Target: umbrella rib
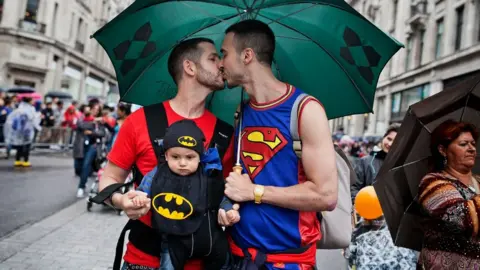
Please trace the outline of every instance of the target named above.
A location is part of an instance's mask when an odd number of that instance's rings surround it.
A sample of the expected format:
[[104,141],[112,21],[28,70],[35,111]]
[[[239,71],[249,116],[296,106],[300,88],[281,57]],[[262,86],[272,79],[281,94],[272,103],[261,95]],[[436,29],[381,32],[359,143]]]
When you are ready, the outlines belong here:
[[[373,23],[363,16],[353,8],[353,12],[346,9],[338,5],[337,5],[330,3],[320,3],[322,4],[317,3],[313,3],[313,4],[317,5],[328,6],[347,12],[353,15],[357,15],[360,18],[372,25],[376,27]],[[290,2],[277,4],[267,5],[267,6],[256,8],[259,9],[272,8],[281,6],[285,6],[303,4],[312,4],[312,2],[313,1],[297,1],[295,0]]]
[[[369,109],[369,111],[373,109],[369,107],[369,103],[364,95],[361,90],[345,69],[336,58],[321,45],[307,35],[285,24],[278,21],[276,23],[293,31],[303,36],[308,39],[315,44],[334,60],[335,63],[343,70],[345,74],[352,84],[357,90],[358,94],[360,95],[363,100],[365,104]],[[272,21],[273,21],[273,19],[261,14],[258,15]]]
[[302,9],[298,10],[286,15],[276,19],[277,20],[275,20],[271,22],[267,24],[270,24],[275,23],[283,19],[299,13],[303,11],[307,10],[313,7],[315,7],[319,4],[315,3],[313,3],[312,5]]
[[[281,35],[277,35],[274,37],[278,38],[282,38],[296,40],[306,41],[310,41],[312,40],[304,38],[296,37],[283,36]],[[219,33],[214,33],[202,34],[202,37],[213,36],[218,35],[222,35],[226,33],[222,32],[217,32]]]
[[[135,84],[150,67],[160,59],[168,52],[175,47],[178,43],[176,43],[173,45],[168,49],[161,53],[143,69],[143,70],[130,85],[123,96],[123,97],[126,96]],[[179,41],[185,40],[186,39],[210,27],[212,27],[222,22],[224,22],[220,20],[205,26],[191,33],[184,36],[183,38],[179,39]],[[223,20],[227,21],[233,18],[237,17],[242,15],[237,13],[226,18]]]
[[186,2],[188,2],[190,1],[182,1],[181,3],[186,6],[194,10],[196,10],[205,15],[208,17],[217,19],[223,22],[225,21],[225,20],[217,16],[211,14],[205,10],[201,8],[195,7],[194,7]]
[[432,134],[432,132],[419,118],[415,119],[421,124],[423,128],[425,128],[428,133],[431,134]]
[[462,111],[460,118],[460,122],[463,122],[463,119],[466,109],[467,108],[470,97],[470,95],[468,95],[466,99],[465,105]]
[[414,164],[422,161],[429,158],[430,157],[425,157],[408,163],[403,164],[403,165],[391,168],[390,171],[394,171],[400,169]]

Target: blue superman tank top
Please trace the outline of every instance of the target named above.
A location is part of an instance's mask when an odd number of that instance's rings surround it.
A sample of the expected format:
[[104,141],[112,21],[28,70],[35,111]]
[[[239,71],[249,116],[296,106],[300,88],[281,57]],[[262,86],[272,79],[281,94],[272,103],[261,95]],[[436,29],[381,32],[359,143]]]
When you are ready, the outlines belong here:
[[[290,133],[290,117],[292,108],[297,97],[304,92],[287,84],[287,93],[275,101],[265,104],[258,104],[252,101],[243,108],[242,128],[240,156],[244,173],[248,173],[254,183],[267,186],[286,187],[296,185],[306,180],[300,163],[293,149],[293,143]],[[254,247],[265,252],[280,251],[297,248],[313,243],[320,238],[319,223],[315,212],[303,212],[279,207],[267,204],[256,204],[252,202],[242,203],[240,210],[241,220],[231,230],[232,239],[239,247],[244,248]],[[238,140],[238,133],[235,139]]]

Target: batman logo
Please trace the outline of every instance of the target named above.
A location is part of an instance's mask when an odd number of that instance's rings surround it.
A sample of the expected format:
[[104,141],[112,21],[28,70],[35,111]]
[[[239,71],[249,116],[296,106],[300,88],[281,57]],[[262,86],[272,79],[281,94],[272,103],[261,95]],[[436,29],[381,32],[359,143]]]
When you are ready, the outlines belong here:
[[183,220],[189,217],[193,212],[193,206],[188,200],[181,196],[173,193],[160,193],[153,198],[152,203],[153,207],[157,213],[164,217],[168,219],[175,220]]
[[180,136],[182,137],[178,138],[178,143],[179,143],[184,146],[189,147],[195,147],[197,144],[197,142],[193,137],[189,136]]

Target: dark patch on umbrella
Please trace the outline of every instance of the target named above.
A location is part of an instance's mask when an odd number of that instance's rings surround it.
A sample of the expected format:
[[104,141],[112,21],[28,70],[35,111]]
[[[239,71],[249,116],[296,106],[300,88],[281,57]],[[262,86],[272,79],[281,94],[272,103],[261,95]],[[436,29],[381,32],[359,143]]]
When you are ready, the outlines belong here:
[[[340,47],[340,56],[350,64],[356,66],[360,74],[365,80],[368,84],[372,84],[375,76],[373,72],[372,67],[376,67],[380,64],[381,56],[372,46],[362,44],[361,40],[357,33],[347,26],[344,31],[343,38],[347,47]],[[359,51],[362,53],[365,58],[357,58],[359,57],[363,57],[358,55]],[[352,54],[352,50],[354,51]]]
[[374,76],[373,72],[370,67],[357,67],[360,74],[369,84],[372,84]]
[[355,64],[355,61],[350,51],[347,47],[342,47],[340,51],[340,55],[349,63],[353,65]]
[[133,40],[126,40],[117,45],[114,49],[114,53],[117,60],[123,60],[120,67],[121,74],[125,76],[132,70],[133,70],[137,63],[137,60],[141,58],[146,58],[153,54],[157,49],[156,45],[153,41],[149,41],[152,35],[153,31],[151,27],[150,22],[145,23],[145,24],[138,28],[134,35]]
[[156,51],[156,44],[153,42],[149,41],[145,46],[140,56],[141,58],[145,58],[152,54],[152,53]]
[[372,46],[363,46],[363,50],[368,61],[370,65],[371,66],[375,67],[378,66],[381,57]]
[[360,39],[356,32],[354,32],[351,28],[347,27],[346,26],[343,37],[345,42],[348,46],[362,46],[361,40]]
[[125,59],[121,66],[121,71],[123,76],[124,76],[130,72],[135,66],[137,62],[137,60],[133,59],[127,59],[126,61]]
[[129,40],[125,40],[127,41],[124,41],[115,47],[113,51],[117,60],[121,60],[125,59],[125,57],[130,47],[131,43],[131,41]]
[[150,23],[151,22],[147,22],[138,29],[135,34],[134,39],[136,41],[148,41],[152,33],[152,29]]

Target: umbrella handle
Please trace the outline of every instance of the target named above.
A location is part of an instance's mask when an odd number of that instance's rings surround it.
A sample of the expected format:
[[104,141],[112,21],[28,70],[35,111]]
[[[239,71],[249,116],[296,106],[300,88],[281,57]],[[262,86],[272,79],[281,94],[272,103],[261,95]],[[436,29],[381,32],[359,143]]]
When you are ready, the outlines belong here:
[[242,171],[242,166],[240,165],[235,165],[233,168],[233,172],[235,172],[241,175]]
[[352,227],[355,228],[357,223],[358,223],[357,214],[356,210],[355,209],[354,207],[352,214]]

